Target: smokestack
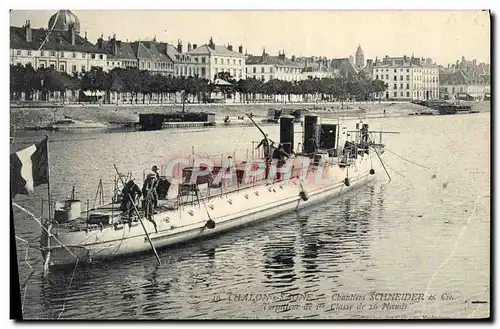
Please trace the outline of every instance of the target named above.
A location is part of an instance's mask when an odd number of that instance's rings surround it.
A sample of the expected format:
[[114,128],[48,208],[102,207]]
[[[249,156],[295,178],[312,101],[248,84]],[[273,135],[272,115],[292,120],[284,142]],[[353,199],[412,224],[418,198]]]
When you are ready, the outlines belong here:
[[30,20],[28,20],[26,21],[25,30],[25,34],[26,42],[32,42],[32,31],[31,27]]
[[290,115],[280,116],[280,143],[283,144],[284,150],[288,153],[286,154],[290,154],[293,152],[294,144],[294,117]]
[[318,143],[318,116],[315,114],[308,114],[304,116],[304,135],[303,145],[312,137],[314,137]]

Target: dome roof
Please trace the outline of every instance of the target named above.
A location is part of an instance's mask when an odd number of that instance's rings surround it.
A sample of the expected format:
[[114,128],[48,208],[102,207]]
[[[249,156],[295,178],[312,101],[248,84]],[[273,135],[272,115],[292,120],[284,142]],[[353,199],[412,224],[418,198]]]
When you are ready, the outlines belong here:
[[56,31],[68,31],[70,26],[73,25],[76,33],[79,34],[80,30],[80,23],[76,15],[75,15],[69,10],[60,10],[56,13],[49,19],[48,28],[50,30],[52,29]]

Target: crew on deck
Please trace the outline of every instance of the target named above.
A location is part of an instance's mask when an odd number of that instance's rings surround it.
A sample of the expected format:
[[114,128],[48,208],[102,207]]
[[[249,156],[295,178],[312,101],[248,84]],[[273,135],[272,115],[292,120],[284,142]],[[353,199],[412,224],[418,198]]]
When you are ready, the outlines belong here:
[[[261,147],[261,146],[263,147],[264,155],[265,158],[271,158],[272,156],[271,149],[273,142],[267,138],[268,135],[266,134],[266,138],[263,138],[256,148],[257,149]],[[269,143],[270,141],[271,145]]]
[[138,200],[142,194],[140,188],[135,183],[133,179],[130,179],[125,185],[122,190],[122,200],[120,210],[128,215],[129,222],[129,226],[131,226],[131,213],[136,205]]
[[304,146],[305,153],[309,155],[310,156],[314,156],[314,153],[316,153],[318,149],[318,147],[316,139],[314,136],[311,136],[307,141]]

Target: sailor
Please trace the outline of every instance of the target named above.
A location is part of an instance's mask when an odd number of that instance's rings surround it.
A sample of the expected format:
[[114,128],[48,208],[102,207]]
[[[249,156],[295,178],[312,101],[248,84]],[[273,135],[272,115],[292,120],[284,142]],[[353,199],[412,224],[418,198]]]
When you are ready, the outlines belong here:
[[363,124],[361,131],[361,135],[363,143],[364,142],[368,142],[369,134],[368,130],[368,126],[367,124]]
[[154,166],[153,164],[152,171],[155,175],[156,179],[152,188],[153,200],[153,204],[155,209],[158,208],[158,194],[157,190],[160,179],[160,175],[158,171],[158,167],[155,165]]
[[275,149],[273,153],[273,158],[275,159],[279,159],[280,161],[284,161],[290,157],[286,152],[284,148],[283,144],[280,143],[278,146],[279,147]]
[[147,176],[144,182],[142,191],[144,199],[143,202],[143,208],[145,212],[145,216],[149,221],[153,223],[153,224],[157,232],[157,226],[155,222],[152,218],[153,212],[153,207],[155,200],[155,192],[157,184],[157,174],[153,171]]
[[[269,158],[272,156],[271,149],[271,145],[269,145],[269,141],[270,141],[267,137],[268,135],[266,134],[266,138],[263,138],[256,148],[257,149],[261,146],[263,147],[264,155],[265,158]],[[272,140],[271,143],[272,144],[273,144]]]
[[307,141],[305,145],[305,152],[310,156],[314,156],[314,153],[316,153],[318,148],[316,138],[313,136],[311,136]]
[[141,197],[142,194],[140,188],[135,184],[134,179],[130,179],[125,185],[122,190],[122,201],[120,209],[123,212],[127,212],[129,221],[129,226],[131,226],[131,213],[136,204],[137,199]]

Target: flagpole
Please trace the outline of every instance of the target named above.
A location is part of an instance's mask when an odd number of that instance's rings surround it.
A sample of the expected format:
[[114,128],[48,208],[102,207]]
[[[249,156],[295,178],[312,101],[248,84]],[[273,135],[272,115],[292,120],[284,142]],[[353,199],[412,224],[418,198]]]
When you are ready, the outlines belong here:
[[50,219],[52,210],[51,200],[50,181],[50,163],[49,144],[49,137],[50,136],[46,135],[47,155],[47,178],[48,184],[47,182],[48,196],[48,221],[52,220]]
[[49,144],[48,135],[46,135],[47,158],[47,178],[48,184],[47,182],[48,196],[48,216],[47,221],[43,224],[46,225],[47,235],[47,244],[46,246],[48,249],[45,255],[44,264],[44,276],[47,276],[49,271],[49,265],[51,253],[50,250],[51,244],[50,246],[51,238],[51,211],[52,207],[51,203],[50,180],[50,167]]

